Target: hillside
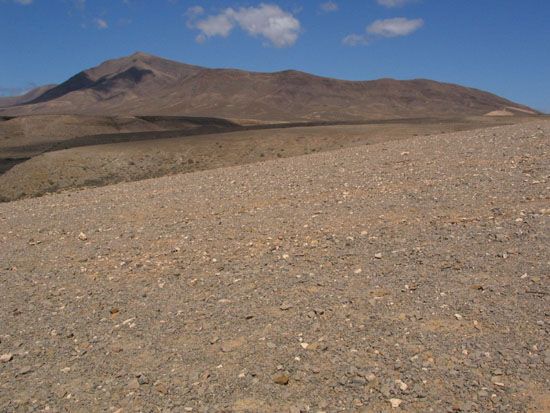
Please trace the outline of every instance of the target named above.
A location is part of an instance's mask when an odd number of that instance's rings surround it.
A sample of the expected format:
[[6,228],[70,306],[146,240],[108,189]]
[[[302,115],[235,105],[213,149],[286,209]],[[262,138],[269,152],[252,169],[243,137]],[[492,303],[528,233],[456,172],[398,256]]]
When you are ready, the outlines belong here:
[[[293,123],[240,126],[221,119],[178,117],[107,117],[38,115],[21,117],[0,123],[0,202],[11,201],[21,198],[92,186],[101,186],[126,181],[132,181],[179,173],[185,173],[301,155],[360,145],[367,145],[398,139],[405,139],[420,135],[439,134],[506,124],[511,120],[515,122],[529,122],[533,118],[519,117],[481,117],[458,119],[436,118],[432,119],[371,121],[345,125],[340,122],[315,124]],[[13,127],[22,127],[28,133],[17,136],[18,129]],[[16,142],[27,143],[19,146],[12,146]],[[175,129],[159,131],[160,127]],[[85,135],[85,131],[96,133]],[[73,136],[80,132],[82,136]],[[115,128],[120,130],[113,134]]]
[[35,88],[20,96],[0,97],[0,108],[2,108],[24,104],[34,100],[56,86],[57,85],[47,85]]
[[130,56],[105,62],[97,67],[83,71],[20,106],[0,110],[0,114],[7,115],[35,114],[162,115],[211,116],[238,119],[283,120],[323,120],[369,119],[402,117],[483,115],[492,112],[505,110],[534,113],[531,109],[483,91],[429,80],[401,80],[385,79],[370,81],[346,81],[320,77],[297,71],[286,71],[274,73],[259,73],[228,69],[211,69],[179,63],[143,53],[137,53]]
[[0,412],[18,411],[327,412],[550,412],[548,323],[549,197],[550,122],[536,121],[528,124],[400,140],[257,164],[199,172],[0,204],[0,303]]

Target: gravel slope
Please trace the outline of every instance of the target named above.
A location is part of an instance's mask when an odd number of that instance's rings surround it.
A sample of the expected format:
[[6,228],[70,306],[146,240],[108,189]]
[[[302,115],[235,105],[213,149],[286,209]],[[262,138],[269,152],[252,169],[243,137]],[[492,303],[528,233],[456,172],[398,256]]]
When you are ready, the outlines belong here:
[[544,412],[550,410],[549,284],[549,224],[550,121],[390,142],[268,162],[187,174],[0,204],[0,411],[212,412],[225,411],[276,412],[397,411],[420,412]]
[[[139,180],[186,172],[191,172],[301,155],[359,145],[369,144],[421,135],[452,132],[486,127],[497,122],[527,122],[529,118],[500,119],[485,118],[407,120],[400,123],[395,120],[382,121],[377,124],[331,125],[299,127],[295,126],[268,129],[215,133],[216,130],[233,127],[223,124],[224,120],[213,120],[211,125],[205,122],[201,127],[172,131],[99,135],[73,139],[68,145],[85,144],[98,138],[104,142],[119,139],[130,139],[119,143],[107,143],[48,152],[13,166],[13,162],[5,167],[14,167],[0,176],[0,202],[4,202],[56,192],[85,187],[110,185],[115,183]],[[196,131],[201,131],[197,136],[188,136]],[[22,148],[23,153],[28,151],[32,146]],[[172,138],[160,138],[169,133]],[[0,173],[2,168],[2,159],[0,159]]]

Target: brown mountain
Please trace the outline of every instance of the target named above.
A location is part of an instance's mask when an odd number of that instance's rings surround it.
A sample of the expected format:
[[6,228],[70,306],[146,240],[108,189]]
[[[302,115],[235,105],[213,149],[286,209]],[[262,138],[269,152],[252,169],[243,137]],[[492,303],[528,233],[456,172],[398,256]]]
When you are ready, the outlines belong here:
[[352,119],[407,117],[483,115],[492,112],[537,114],[532,109],[480,90],[422,79],[404,81],[389,79],[369,81],[348,81],[325,78],[297,71],[287,71],[272,73],[259,73],[228,69],[209,69],[168,60],[143,53],[136,53],[127,57],[107,61],[96,67],[79,73],[66,81],[28,100],[17,101],[15,106],[0,110],[1,115],[42,114],[116,114],[120,115],[137,114],[211,116],[244,119],[275,120]]
[[17,105],[21,105],[29,102],[35,99],[48,91],[56,86],[55,84],[37,87],[31,90],[22,95],[18,96],[0,97],[0,108],[8,107]]

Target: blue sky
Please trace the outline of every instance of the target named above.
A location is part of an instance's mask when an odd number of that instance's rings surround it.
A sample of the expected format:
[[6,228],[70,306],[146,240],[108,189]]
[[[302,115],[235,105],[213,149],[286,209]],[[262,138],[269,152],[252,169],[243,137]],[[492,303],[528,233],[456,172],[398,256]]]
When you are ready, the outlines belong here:
[[550,113],[550,1],[546,0],[273,0],[260,1],[116,0],[0,0],[0,95],[14,94],[35,85],[60,82],[83,69],[94,66],[107,59],[127,55],[139,50],[176,60],[209,67],[232,67],[258,71],[276,71],[290,68],[342,79],[364,80],[388,77],[401,79],[426,78],[481,88]]

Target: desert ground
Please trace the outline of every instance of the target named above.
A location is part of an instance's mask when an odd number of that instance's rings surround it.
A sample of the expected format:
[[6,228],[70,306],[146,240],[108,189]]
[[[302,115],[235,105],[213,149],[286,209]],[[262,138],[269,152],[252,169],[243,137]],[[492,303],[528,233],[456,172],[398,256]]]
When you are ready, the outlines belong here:
[[37,115],[16,117],[0,123],[0,201],[8,201],[71,189],[106,185],[126,181],[133,181],[172,174],[190,172],[301,155],[341,148],[440,133],[447,133],[531,121],[533,117],[505,117],[483,116],[440,118],[390,119],[382,120],[266,123],[234,119],[152,116],[123,116]]
[[[549,412],[550,408],[549,284],[550,244],[550,120],[535,118],[514,125],[439,123],[416,125],[346,125],[246,131],[163,140],[76,147],[36,154],[0,176],[3,200],[42,195],[0,204],[0,412],[100,412]],[[174,175],[53,194],[47,192],[167,174]],[[156,144],[155,160],[144,159]],[[43,181],[54,176],[51,187]]]

